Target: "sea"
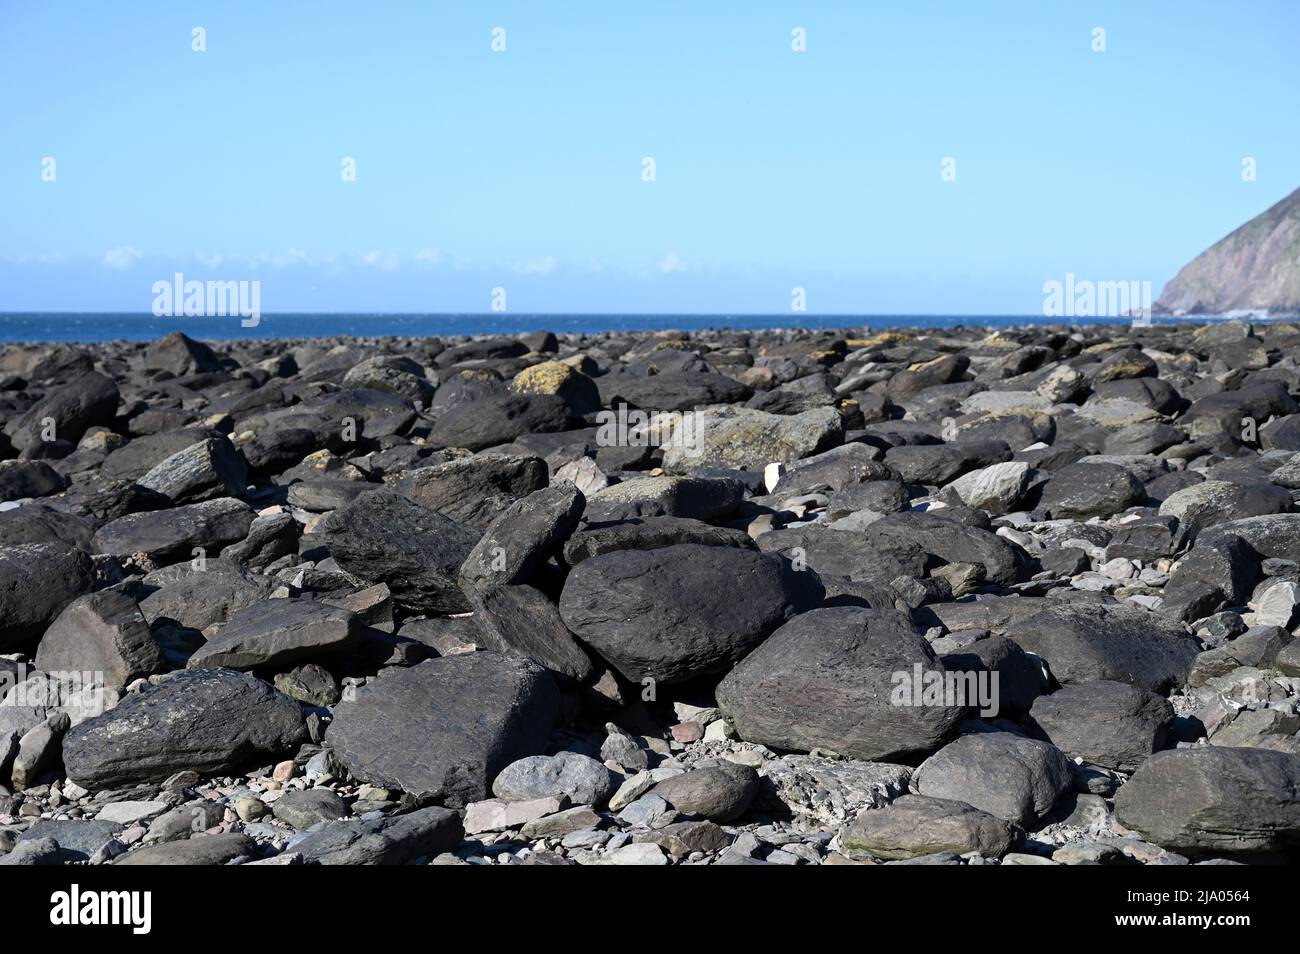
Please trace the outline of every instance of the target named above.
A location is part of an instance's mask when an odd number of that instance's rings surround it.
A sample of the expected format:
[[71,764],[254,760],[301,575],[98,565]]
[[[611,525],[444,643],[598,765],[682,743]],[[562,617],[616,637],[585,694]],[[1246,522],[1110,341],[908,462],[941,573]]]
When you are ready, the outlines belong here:
[[[216,340],[333,337],[516,335],[539,331],[587,334],[618,332],[690,331],[711,328],[750,329],[795,328],[845,328],[865,331],[896,328],[1009,327],[1037,324],[1061,324],[1063,320],[1034,315],[870,315],[586,314],[536,314],[290,313],[262,315],[256,327],[243,327],[238,317],[158,317],[151,314],[116,313],[0,312],[0,343],[100,342],[118,340],[152,340],[177,330],[197,339]],[[1088,323],[1129,324],[1129,318],[1087,319]]]

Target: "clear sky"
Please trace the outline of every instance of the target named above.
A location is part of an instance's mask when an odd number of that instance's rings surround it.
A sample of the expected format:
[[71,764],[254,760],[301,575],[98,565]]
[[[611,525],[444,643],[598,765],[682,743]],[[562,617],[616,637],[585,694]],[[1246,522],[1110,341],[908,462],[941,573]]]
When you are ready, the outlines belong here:
[[[183,270],[187,279],[260,279],[263,311],[488,311],[493,287],[505,288],[510,312],[785,312],[798,285],[812,313],[1040,313],[1045,280],[1065,277],[1164,282],[1201,249],[1300,186],[1300,2],[1272,2],[762,2],[353,2],[0,0],[0,310],[150,310],[153,282]],[[1242,158],[1255,159],[1256,181],[1242,181]],[[944,157],[956,159],[956,181],[943,181]],[[343,181],[344,157],[355,159],[356,182]],[[206,52],[193,51],[193,28],[205,30]],[[793,29],[805,30],[806,52],[792,50]],[[505,51],[492,50],[493,28],[504,28]],[[1093,28],[1105,29],[1105,52],[1094,52]],[[654,159],[655,181],[644,181],[644,158]]]

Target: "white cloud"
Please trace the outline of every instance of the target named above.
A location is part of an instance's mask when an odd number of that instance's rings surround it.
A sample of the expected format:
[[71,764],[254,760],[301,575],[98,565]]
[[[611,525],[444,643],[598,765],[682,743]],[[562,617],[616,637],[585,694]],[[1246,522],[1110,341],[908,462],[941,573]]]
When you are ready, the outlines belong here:
[[525,273],[530,274],[546,275],[553,271],[559,264],[557,259],[552,256],[547,256],[541,259],[528,262],[523,265],[522,269]]
[[128,270],[144,255],[139,250],[129,246],[121,246],[109,250],[104,254],[103,265],[116,270]]
[[200,252],[196,252],[194,257],[199,264],[207,268],[214,269],[220,267],[224,260],[223,256],[219,254],[211,254]]
[[678,254],[675,250],[669,252],[657,265],[658,270],[665,274],[687,270],[687,265]]
[[386,270],[396,269],[400,263],[400,258],[395,254],[374,250],[360,254],[361,263],[368,267],[377,267]]
[[442,259],[442,254],[439,250],[425,247],[420,249],[414,253],[413,260],[419,264],[432,266],[438,264]]

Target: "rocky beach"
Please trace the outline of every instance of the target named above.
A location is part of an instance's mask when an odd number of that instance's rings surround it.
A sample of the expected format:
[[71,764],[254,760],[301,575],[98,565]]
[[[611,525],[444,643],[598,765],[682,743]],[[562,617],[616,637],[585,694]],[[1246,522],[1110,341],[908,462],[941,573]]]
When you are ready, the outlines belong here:
[[1290,862],[1300,851],[1300,364],[1300,324],[1233,321],[1010,328],[779,330],[199,342],[176,332],[151,342],[1,346],[0,380],[0,864],[1167,865]]

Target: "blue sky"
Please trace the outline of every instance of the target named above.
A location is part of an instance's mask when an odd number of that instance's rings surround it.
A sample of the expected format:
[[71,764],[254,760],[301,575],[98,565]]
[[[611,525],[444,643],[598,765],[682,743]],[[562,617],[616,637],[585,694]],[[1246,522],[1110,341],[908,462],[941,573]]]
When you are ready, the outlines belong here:
[[[1300,82],[1300,8],[1291,2],[993,3],[626,3],[78,2],[7,0],[0,4],[0,310],[148,310],[157,279],[260,279],[263,311],[488,311],[492,288],[504,287],[510,312],[788,312],[792,287],[805,287],[809,313],[1038,313],[1044,280],[1063,277],[1164,282],[1202,248],[1300,186],[1300,130],[1293,101]],[[1257,181],[1242,182],[1241,160],[1256,159]],[[191,50],[193,27],[206,30],[206,53]],[[793,28],[806,30],[806,53],[790,49]],[[341,179],[343,157],[356,159],[356,182]],[[944,157],[956,158],[956,182],[940,177]],[[1091,50],[1093,28],[1105,28],[1106,52]],[[493,27],[505,28],[505,52],[491,50]],[[654,157],[656,181],[642,181],[645,156]],[[56,181],[42,181],[43,159],[54,158]]]

